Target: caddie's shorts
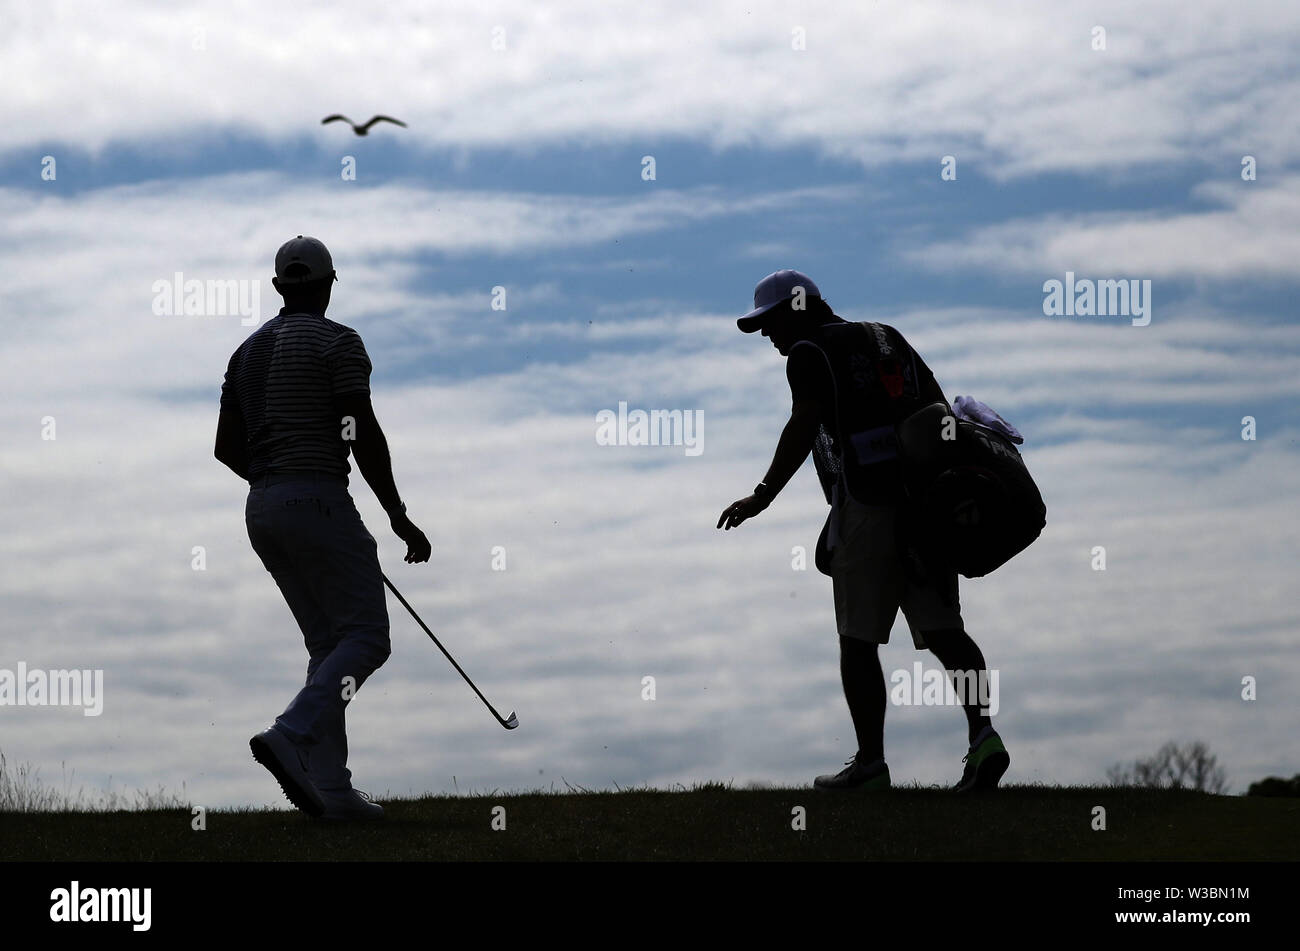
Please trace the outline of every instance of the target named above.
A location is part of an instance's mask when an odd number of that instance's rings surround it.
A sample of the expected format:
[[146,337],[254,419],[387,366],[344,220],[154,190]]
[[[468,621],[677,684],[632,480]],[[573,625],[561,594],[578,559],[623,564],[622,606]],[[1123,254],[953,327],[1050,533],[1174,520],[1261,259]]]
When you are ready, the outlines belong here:
[[844,494],[830,516],[839,520],[832,537],[838,539],[831,553],[829,567],[833,583],[837,627],[840,635],[878,644],[887,643],[899,608],[903,610],[916,649],[926,648],[923,635],[927,631],[962,628],[956,571],[936,576],[910,567],[896,540],[897,511],[894,505],[863,505]]

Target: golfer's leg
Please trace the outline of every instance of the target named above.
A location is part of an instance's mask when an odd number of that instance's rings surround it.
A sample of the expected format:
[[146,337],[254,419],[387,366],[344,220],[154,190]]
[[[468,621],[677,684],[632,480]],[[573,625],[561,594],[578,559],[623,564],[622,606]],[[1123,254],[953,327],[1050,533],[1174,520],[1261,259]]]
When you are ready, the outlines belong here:
[[346,766],[348,754],[345,726],[345,708],[330,708],[325,711],[317,722],[318,743],[311,751],[309,774],[314,784],[323,792],[342,792],[351,788],[351,772]]
[[[347,748],[344,724],[344,708],[335,709],[331,707],[322,712],[317,722],[315,735],[316,743],[310,754],[309,774],[317,789],[326,792],[342,791],[350,788],[350,772],[346,768]],[[316,650],[309,645],[311,656],[308,667],[307,686],[313,683],[322,664],[338,644],[339,636],[327,626],[325,636],[316,642]]]
[[[277,583],[291,606],[303,632],[309,658],[304,689],[313,685],[324,662],[337,646],[339,639],[317,599],[312,586],[296,571],[281,571],[275,575]],[[347,752],[343,722],[344,710],[327,707],[317,718],[308,759],[308,773],[316,788],[324,792],[350,789],[350,774],[346,768]],[[301,735],[304,726],[295,722],[296,714],[301,708],[303,694],[301,690],[276,722],[296,735]]]
[[327,512],[328,531],[315,552],[314,583],[317,597],[331,621],[337,641],[313,672],[311,678],[284,716],[293,729],[309,728],[318,745],[312,754],[313,770],[325,790],[350,788],[350,772],[346,769],[347,749],[344,709],[373,672],[390,656],[388,620],[376,542],[365,528],[347,491],[341,487],[320,492]]
[[[317,595],[317,587],[299,559],[291,559],[286,563],[278,564],[271,572],[300,627],[309,656],[305,687],[312,684],[320,667],[336,646],[339,640],[324,606]],[[306,725],[298,722],[292,713],[302,694],[300,689],[299,693],[277,720],[278,724],[297,738],[304,738],[314,742],[318,738],[310,734]]]
[[[283,483],[256,490],[248,509],[247,526],[251,543],[280,590],[301,631],[309,656],[306,683],[310,684],[316,669],[333,648],[337,640],[311,578],[311,571],[298,551],[304,544],[301,534],[316,531],[309,522],[320,514],[311,509],[287,504],[303,492],[301,488],[285,491]],[[290,728],[289,732],[296,738],[306,738],[302,731]],[[276,722],[284,729],[283,714]]]
[[[311,750],[308,772],[317,789],[326,792],[350,789],[350,772],[346,769],[347,751],[343,720],[344,709],[327,708],[319,717],[315,730],[315,744]],[[306,641],[310,656],[307,671],[306,685],[312,685],[323,663],[338,645],[340,637],[321,608],[319,616],[324,622],[323,629],[316,629],[315,635]],[[312,603],[317,603],[313,593]]]

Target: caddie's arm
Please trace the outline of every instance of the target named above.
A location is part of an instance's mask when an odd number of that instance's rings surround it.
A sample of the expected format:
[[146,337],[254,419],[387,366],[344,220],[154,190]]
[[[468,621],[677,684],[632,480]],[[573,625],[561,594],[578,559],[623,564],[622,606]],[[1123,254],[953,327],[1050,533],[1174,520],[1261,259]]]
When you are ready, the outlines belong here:
[[717,527],[729,530],[764,510],[795,474],[811,452],[821,419],[820,405],[810,399],[794,403],[790,418],[783,430],[767,473],[754,494],[735,502],[721,514]]

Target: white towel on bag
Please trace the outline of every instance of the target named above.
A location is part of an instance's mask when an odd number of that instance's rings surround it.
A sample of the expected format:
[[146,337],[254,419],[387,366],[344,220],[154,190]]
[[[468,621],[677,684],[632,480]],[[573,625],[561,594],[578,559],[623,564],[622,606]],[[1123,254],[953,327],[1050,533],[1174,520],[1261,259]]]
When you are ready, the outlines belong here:
[[987,405],[971,397],[957,396],[952,405],[955,416],[1001,434],[1015,444],[1023,444],[1024,440],[1018,430]]

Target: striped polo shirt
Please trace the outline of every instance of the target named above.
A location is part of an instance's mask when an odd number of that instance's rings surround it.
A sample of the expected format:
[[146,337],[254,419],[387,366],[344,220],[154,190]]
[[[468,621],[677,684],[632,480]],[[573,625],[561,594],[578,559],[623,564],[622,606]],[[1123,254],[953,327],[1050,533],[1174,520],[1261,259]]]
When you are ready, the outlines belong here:
[[351,469],[347,460],[351,445],[343,439],[341,417],[332,404],[335,397],[369,395],[369,378],[372,366],[360,336],[350,328],[319,315],[301,313],[287,314],[284,309],[241,343],[229,362],[221,392],[220,410],[240,412],[244,420],[250,452],[249,480],[268,473],[306,471],[347,476]]

